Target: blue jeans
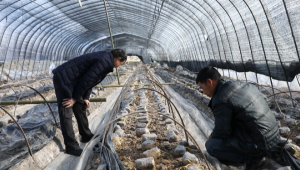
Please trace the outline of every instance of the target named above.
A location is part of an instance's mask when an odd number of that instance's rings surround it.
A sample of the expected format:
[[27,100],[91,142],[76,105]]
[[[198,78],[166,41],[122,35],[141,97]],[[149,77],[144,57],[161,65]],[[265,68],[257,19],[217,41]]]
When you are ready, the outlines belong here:
[[[207,151],[210,155],[218,159],[220,162],[225,161],[242,164],[249,163],[254,157],[253,158],[250,154],[244,153],[232,147],[223,145],[223,139],[219,139],[213,138],[214,139],[209,139],[205,144]],[[265,152],[260,154],[261,157],[267,156],[270,152]]]

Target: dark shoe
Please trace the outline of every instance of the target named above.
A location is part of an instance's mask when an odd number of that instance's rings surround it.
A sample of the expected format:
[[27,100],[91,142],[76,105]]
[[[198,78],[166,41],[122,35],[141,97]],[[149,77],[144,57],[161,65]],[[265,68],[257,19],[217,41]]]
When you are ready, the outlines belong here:
[[80,141],[83,143],[87,143],[88,142],[92,139],[94,135],[91,136],[86,138],[82,137]]
[[80,156],[83,151],[81,148],[76,148],[78,149],[71,149],[73,150],[69,149],[68,150],[67,148],[65,153],[75,156]]
[[254,159],[250,162],[246,164],[246,170],[261,170],[265,168],[268,163],[267,159],[264,157],[260,158],[258,158]]

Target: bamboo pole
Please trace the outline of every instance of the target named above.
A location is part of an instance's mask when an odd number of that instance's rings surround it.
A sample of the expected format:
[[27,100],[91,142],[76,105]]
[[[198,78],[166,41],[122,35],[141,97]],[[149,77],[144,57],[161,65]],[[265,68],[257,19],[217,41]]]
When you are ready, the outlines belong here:
[[[122,87],[125,85],[106,85],[100,86],[102,85],[98,85],[94,87],[102,87],[106,88],[115,87]],[[128,86],[137,86],[142,85],[149,86],[154,84],[152,83],[148,83],[150,84],[132,84]],[[171,85],[175,83],[173,83],[161,83],[161,85]]]
[[[118,74],[111,74],[106,75],[109,76],[118,76]],[[121,73],[119,73],[119,75],[125,75],[127,74]]]
[[[111,28],[109,17],[109,15],[107,9],[106,1],[104,0],[102,1],[104,1],[104,5],[106,14],[107,21],[110,35],[112,47],[112,49],[115,49],[113,38]],[[118,68],[116,68],[117,78],[119,86],[120,85],[119,74]]]
[[[32,100],[28,101],[17,101],[19,102],[15,101],[2,101],[1,100],[0,105],[9,105],[24,104],[42,104],[46,103],[44,100]],[[106,98],[92,98],[91,97],[90,102],[106,102]],[[47,100],[47,103],[52,103],[57,103],[57,100]]]
[[[47,100],[47,102],[46,102],[43,100],[32,100],[28,101],[2,101],[1,100],[0,105],[8,105],[25,104],[36,104],[53,103],[57,103],[57,100]],[[106,98],[92,98],[91,97],[90,102],[106,102]],[[122,87],[125,85],[104,85],[102,86],[98,85],[94,87],[102,87],[106,88],[117,87]],[[153,83],[148,83],[150,84],[132,84],[129,86],[137,86],[141,85],[148,86],[153,85]],[[173,83],[161,83],[161,85],[171,85],[175,83]]]
[[82,5],[81,0],[78,0],[79,6],[82,7]]

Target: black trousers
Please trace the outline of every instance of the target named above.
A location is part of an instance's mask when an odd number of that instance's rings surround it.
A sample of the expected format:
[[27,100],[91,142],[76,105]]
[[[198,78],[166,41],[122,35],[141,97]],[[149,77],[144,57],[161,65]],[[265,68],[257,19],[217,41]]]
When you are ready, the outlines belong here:
[[230,162],[243,164],[251,162],[253,159],[262,157],[270,155],[273,149],[268,150],[257,153],[255,155],[248,153],[246,153],[242,152],[235,148],[229,146],[225,146],[223,143],[223,139],[212,138],[212,139],[207,140],[205,144],[207,151],[210,155],[218,159],[220,162],[225,161]]
[[64,142],[67,150],[70,150],[79,148],[79,144],[76,140],[73,128],[72,122],[72,118],[73,114],[74,114],[78,124],[79,133],[82,137],[82,139],[88,139],[92,137],[93,135],[89,128],[88,120],[86,114],[86,104],[82,101],[76,101],[73,107],[67,108],[66,108],[62,105],[63,99],[64,99],[68,98],[65,93],[63,89],[61,88],[60,84],[54,75],[53,80],[53,82],[57,99],[58,109],[60,120],[61,130],[64,138]]

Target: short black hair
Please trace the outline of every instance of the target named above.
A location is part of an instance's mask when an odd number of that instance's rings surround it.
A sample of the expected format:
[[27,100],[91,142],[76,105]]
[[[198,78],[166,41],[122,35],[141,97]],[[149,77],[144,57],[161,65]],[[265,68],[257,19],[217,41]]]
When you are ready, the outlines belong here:
[[128,60],[127,59],[127,55],[125,51],[121,49],[115,49],[110,52],[112,53],[114,58],[121,58],[121,62]]
[[207,81],[207,79],[211,79],[217,82],[221,79],[221,75],[220,74],[214,67],[210,66],[206,67],[200,70],[197,76],[196,81],[197,85],[200,81],[200,83],[206,83]]

